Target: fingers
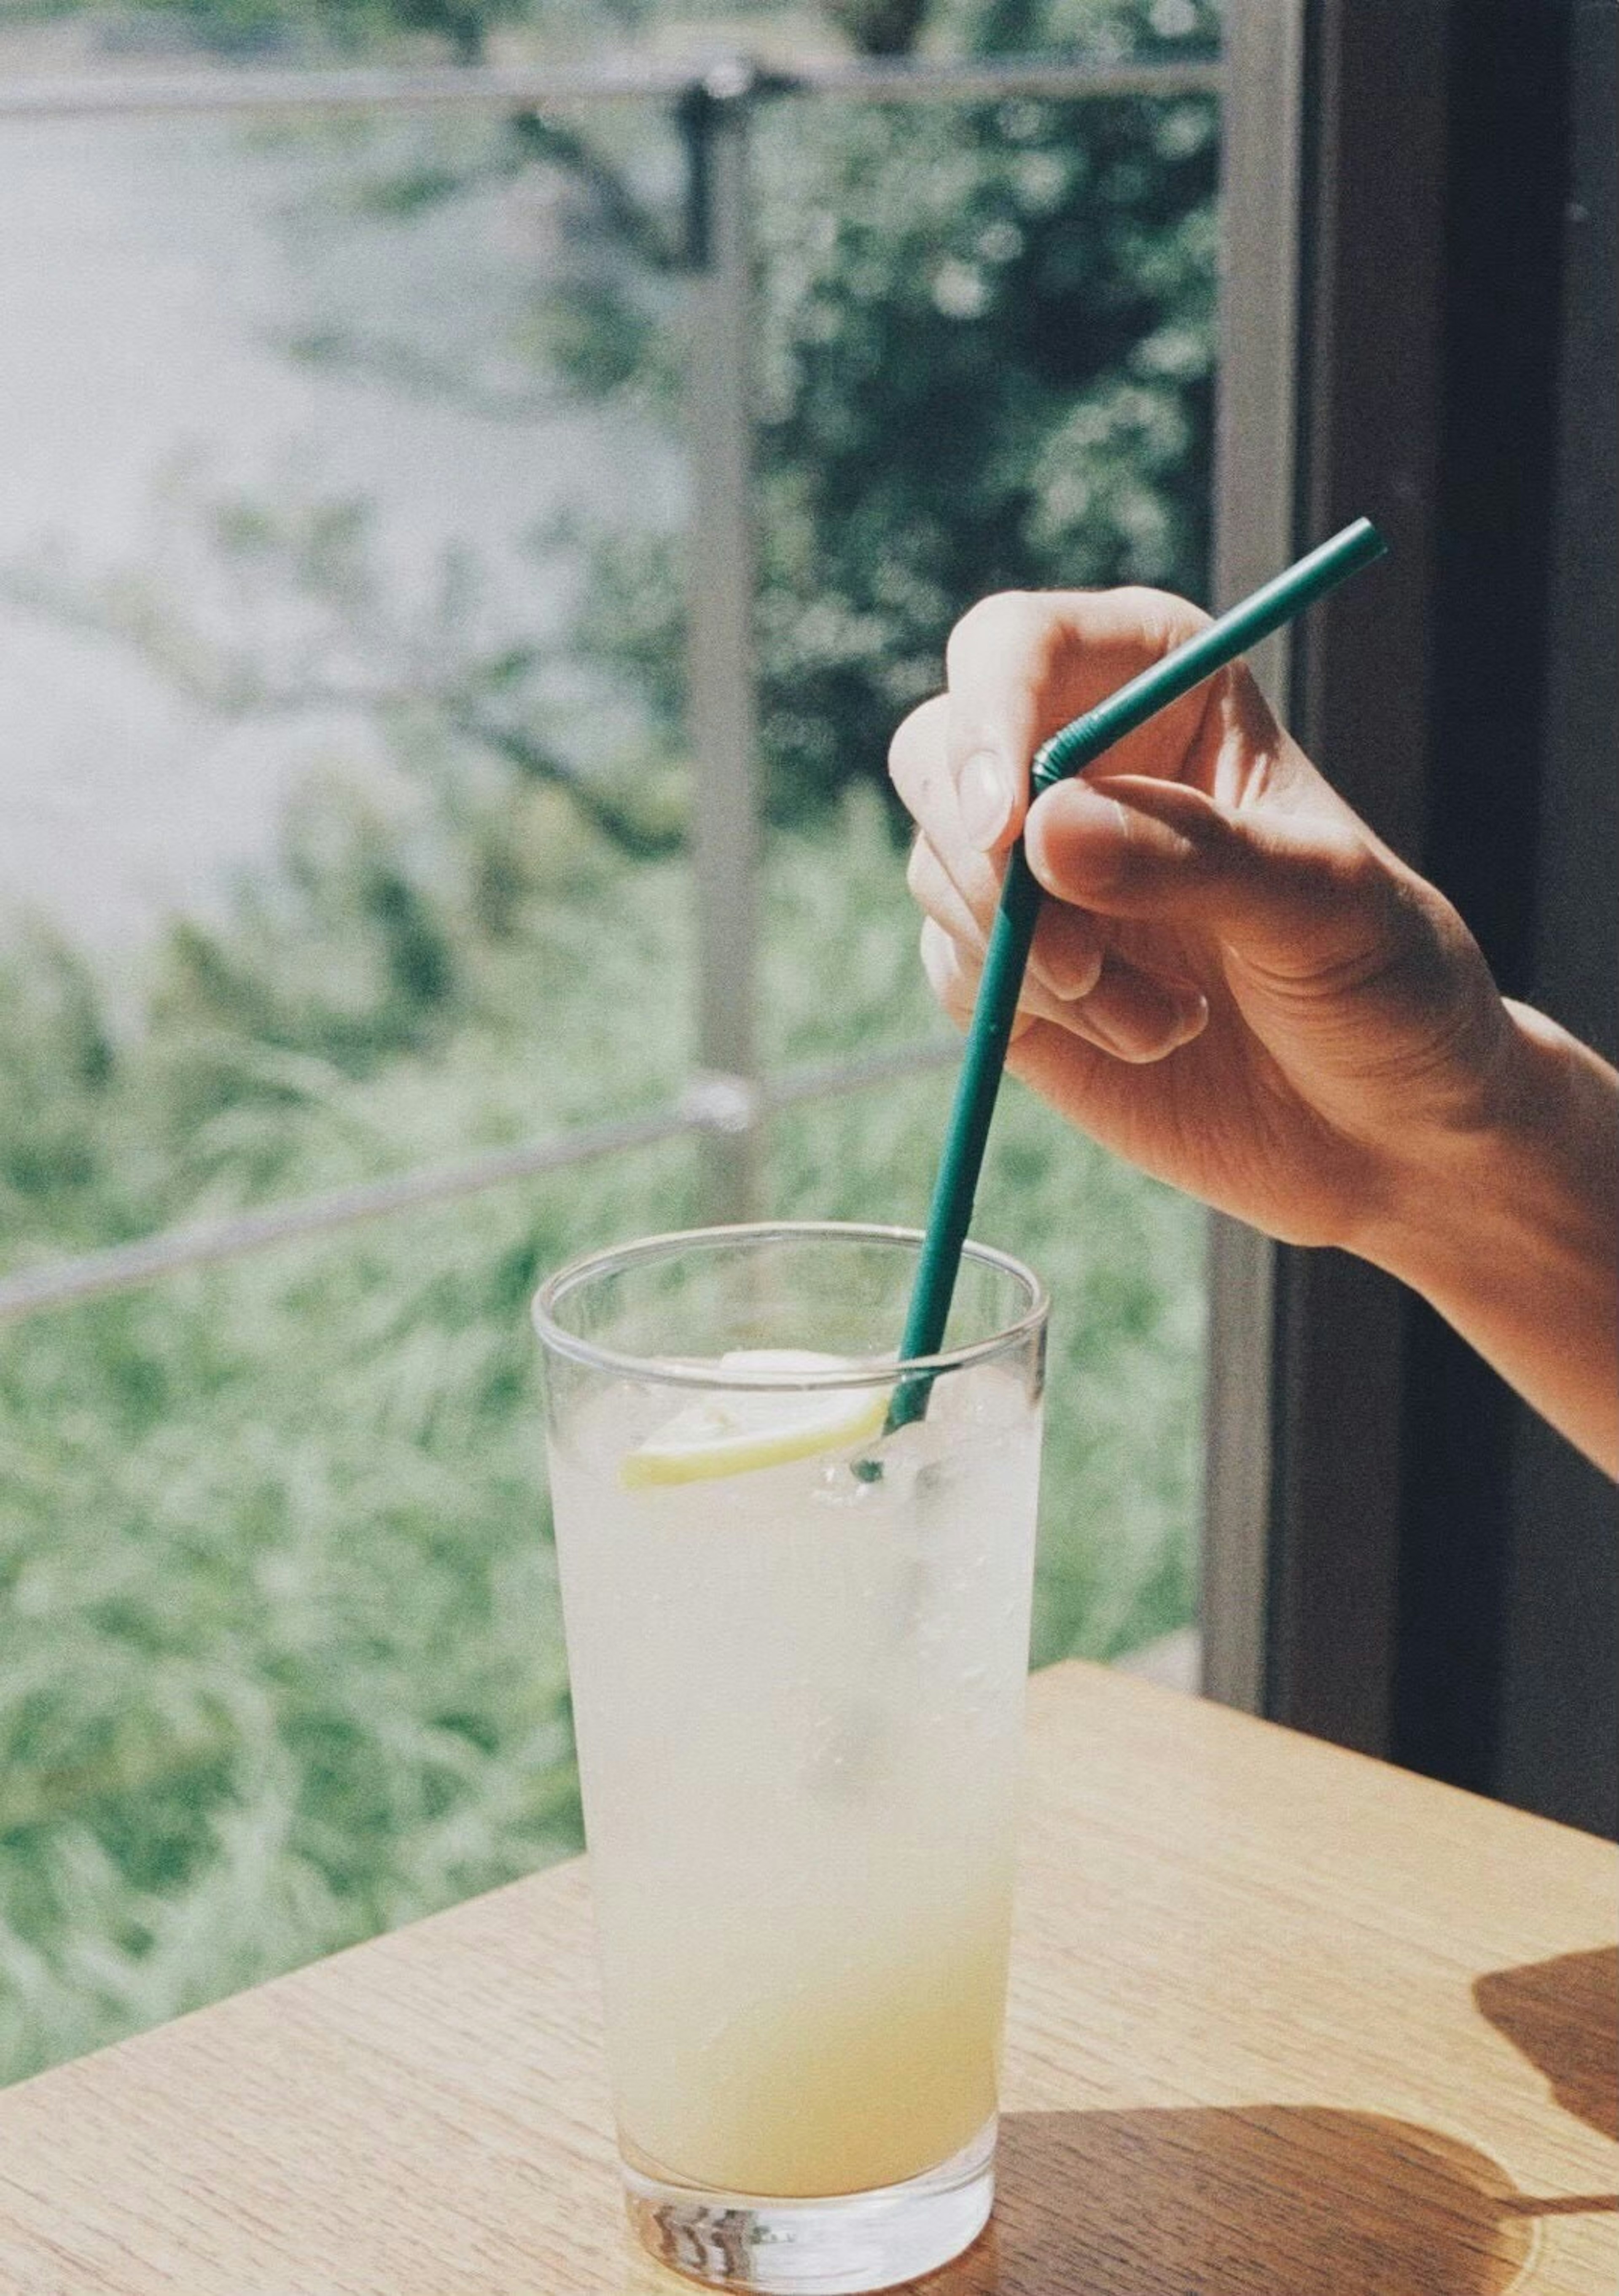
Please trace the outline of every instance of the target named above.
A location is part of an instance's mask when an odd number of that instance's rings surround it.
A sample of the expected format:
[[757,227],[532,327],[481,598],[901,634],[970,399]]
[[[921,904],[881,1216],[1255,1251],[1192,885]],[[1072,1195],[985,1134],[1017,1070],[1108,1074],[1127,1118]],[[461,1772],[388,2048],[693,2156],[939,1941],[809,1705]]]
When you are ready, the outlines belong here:
[[[1020,830],[1026,808],[1029,766],[1039,743],[1201,628],[1209,619],[1199,609],[1169,593],[1135,587],[1103,592],[1005,593],[982,600],[956,624],[946,645],[947,691],[921,704],[902,723],[890,746],[889,770],[903,800],[969,898],[970,856],[1003,850]],[[1231,679],[1222,677],[1183,697],[1109,751],[1108,771],[1172,776],[1180,769],[1212,701],[1231,701]]]
[[[910,889],[920,906],[968,948],[982,952],[1000,892],[1002,864],[975,849],[962,833],[954,783],[947,769],[943,746],[948,701],[941,696],[914,710],[895,734],[889,755],[895,784],[922,832],[913,849],[908,873]],[[1033,975],[1059,998],[1083,995],[1093,986],[1101,964],[1101,944],[1093,921],[1075,911],[1052,908],[1043,916],[1030,962]]]
[[1201,1034],[1207,1022],[1209,1007],[1204,995],[1190,984],[1165,980],[1109,955],[1094,991],[1073,1010],[1072,1029],[1123,1062],[1142,1064],[1155,1062]]
[[[932,917],[927,917],[921,929],[920,953],[924,972],[937,1002],[959,1028],[967,1029],[976,1003],[981,961],[963,949]],[[1043,993],[1026,984],[1012,1024],[1010,1040],[1014,1043],[1040,1016],[1034,1008]]]
[[[959,937],[930,914],[924,924],[922,947],[924,968],[935,993],[953,1019],[964,1028],[972,1014],[984,959],[984,939],[969,919],[966,937]],[[1049,1018],[1066,1027],[1073,1024],[1070,1004],[1030,973],[1021,985],[1018,1009],[1025,1016]]]
[[1026,849],[1035,875],[1051,894],[1111,917],[1202,925],[1239,955],[1279,977],[1304,977],[1372,961],[1392,929],[1400,895],[1392,866],[1346,815],[1230,807],[1185,785],[1109,775],[1103,783],[1077,780],[1045,792],[1030,814]]
[[[936,992],[960,1021],[969,1016],[1009,846],[1021,830],[1038,879],[1056,897],[1041,915],[1019,1010],[1128,1062],[1155,1061],[1201,1032],[1208,1008],[1198,988],[1144,964],[1133,933],[1124,958],[1108,919],[1206,927],[1258,964],[1309,974],[1338,950],[1350,961],[1370,946],[1368,879],[1380,875],[1375,845],[1280,733],[1239,664],[1195,689],[1112,749],[1095,779],[1067,783],[1027,808],[1028,767],[1040,742],[1207,624],[1199,610],[1165,592],[1127,589],[1101,593],[1007,594],[984,601],[959,622],[947,647],[948,691],[913,711],[895,734],[889,758],[895,785],[921,832],[911,863],[911,888],[930,919],[925,957]],[[1163,948],[1170,968],[1187,961],[1184,943],[1172,931]]]
[[961,841],[960,815],[947,754],[949,697],[942,693],[932,697],[910,712],[892,737],[888,755],[889,774],[899,797],[915,822],[942,856]]
[[[1043,906],[1018,1007],[1025,1020],[1038,1016],[1125,1061],[1157,1060],[1199,1032],[1206,1021],[1206,1003],[1194,988],[1158,979],[1107,952],[1095,916],[1064,901]],[[1001,868],[961,840],[952,783],[938,769],[938,706],[932,702],[913,714],[895,738],[891,758],[897,787],[925,827],[914,844],[907,873],[910,889],[930,922],[923,939],[923,961],[936,997],[962,1027],[969,1021],[999,892]],[[935,838],[944,840],[954,865],[947,867]]]
[[[948,689],[945,757],[961,833],[977,849],[1000,851],[1019,833],[1026,808],[1029,765],[1040,742],[1206,624],[1207,617],[1186,601],[1157,590],[1126,588],[1105,592],[1005,593],[982,601],[954,627],[946,651]],[[1174,773],[1206,708],[1206,694],[1184,697],[1119,746],[1114,758],[1121,771]]]
[[927,835],[920,835],[914,842],[906,872],[907,887],[918,905],[943,931],[969,951],[983,955],[993,903],[974,906],[962,892],[944,867]]
[[1071,906],[1045,903],[1039,916],[1029,961],[1030,971],[1059,999],[1066,1002],[1083,997],[1094,991],[1104,966],[1105,947],[1101,930],[1093,915]]
[[[923,835],[915,841],[907,871],[907,885],[919,906],[968,951],[982,957],[999,898],[999,873],[980,858],[972,877],[973,897],[966,895],[944,865],[928,840]],[[1103,941],[1096,921],[1088,914],[1064,905],[1046,904],[1042,910],[1029,961],[1029,973],[1060,1002],[1083,996],[1095,987],[1103,964]]]
[[[1014,1042],[1033,1021],[1042,1021],[1125,1062],[1137,1064],[1157,1062],[1201,1033],[1209,1017],[1206,999],[1190,984],[1164,980],[1109,954],[1105,958],[1095,987],[1083,998],[1058,999],[1040,983],[1026,978],[1012,1032]],[[930,914],[922,927],[921,953],[924,970],[936,998],[957,1024],[965,1029],[972,1016],[982,970],[982,945],[963,944]]]
[[889,766],[895,788],[933,854],[967,906],[985,925],[999,893],[1000,869],[994,861],[974,847],[963,832],[955,784],[947,758],[948,696],[939,695],[920,706],[902,723],[890,745]]

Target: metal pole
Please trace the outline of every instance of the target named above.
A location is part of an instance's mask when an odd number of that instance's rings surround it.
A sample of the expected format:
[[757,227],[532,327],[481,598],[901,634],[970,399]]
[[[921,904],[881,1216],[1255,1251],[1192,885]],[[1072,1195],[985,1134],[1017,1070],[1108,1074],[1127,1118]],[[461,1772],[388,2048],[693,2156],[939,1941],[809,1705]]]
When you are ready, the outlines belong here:
[[[396,111],[549,110],[670,98],[689,90],[696,67],[688,62],[637,60],[577,67],[526,65],[279,70],[259,67],[123,74],[29,75],[0,86],[0,122],[109,117],[315,115],[328,111]],[[758,73],[754,87],[758,94],[822,96],[890,105],[1029,99],[1062,101],[1213,93],[1222,86],[1222,66],[1211,60],[1157,60],[1132,63],[1072,56],[959,62],[863,60],[801,64],[790,73]]]
[[688,623],[688,729],[695,777],[692,836],[697,908],[698,1054],[717,1115],[707,1141],[707,1210],[715,1220],[746,1219],[760,1204],[760,1108],[756,1036],[761,813],[753,654],[755,567],[750,481],[752,414],[751,251],[748,201],[749,104],[757,86],[754,67],[740,59],[717,64],[683,99],[681,116],[687,141],[691,279],[689,433],[691,462]]
[[[672,1104],[620,1122],[523,1144],[444,1165],[424,1167],[312,1197],[290,1200],[180,1228],[161,1231],[92,1253],[47,1261],[0,1277],[0,1324],[159,1280],[172,1274],[383,1218],[454,1201],[518,1179],[537,1177],[678,1136],[727,1128],[728,1107],[709,1082],[695,1082]],[[958,1039],[923,1040],[856,1062],[825,1064],[774,1078],[763,1091],[766,1111],[879,1086],[901,1078],[954,1066],[961,1057]]]
[[[1303,94],[1304,0],[1228,0],[1222,25],[1228,88],[1222,114],[1219,377],[1215,450],[1214,594],[1221,605],[1244,594],[1294,555],[1300,147]],[[1209,1216],[1205,1477],[1200,1607],[1202,1690],[1252,1713],[1264,1710],[1271,1492],[1273,1333],[1276,1247],[1268,1237],[1232,1218]],[[1284,629],[1255,649],[1250,663],[1273,707],[1286,707],[1290,635]]]

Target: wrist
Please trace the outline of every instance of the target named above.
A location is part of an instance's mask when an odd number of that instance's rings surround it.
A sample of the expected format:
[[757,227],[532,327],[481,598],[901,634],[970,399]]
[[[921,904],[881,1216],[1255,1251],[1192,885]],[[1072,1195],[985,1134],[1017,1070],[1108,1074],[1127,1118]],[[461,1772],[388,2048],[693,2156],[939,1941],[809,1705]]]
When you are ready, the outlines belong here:
[[1378,1210],[1348,1248],[1424,1292],[1459,1259],[1475,1260],[1505,1230],[1524,1224],[1559,1226],[1590,1120],[1582,1103],[1590,1095],[1590,1069],[1603,1067],[1582,1046],[1538,1011],[1502,999],[1502,1026],[1485,1063],[1442,1126],[1426,1128],[1420,1140],[1401,1144],[1391,1156]]
[[1509,1004],[1510,1037],[1480,1120],[1462,1129],[1404,1188],[1396,1211],[1354,1248],[1420,1293],[1538,1410],[1610,1475],[1619,1471],[1619,1077],[1599,1057],[1537,1012]]
[[1419,1291],[1443,1311],[1450,1298],[1492,1291],[1504,1299],[1535,1283],[1612,1290],[1619,1251],[1619,1078],[1600,1058],[1542,1013],[1503,999],[1506,1029],[1476,1099],[1450,1128],[1408,1155],[1390,1185],[1381,1214],[1351,1248]]

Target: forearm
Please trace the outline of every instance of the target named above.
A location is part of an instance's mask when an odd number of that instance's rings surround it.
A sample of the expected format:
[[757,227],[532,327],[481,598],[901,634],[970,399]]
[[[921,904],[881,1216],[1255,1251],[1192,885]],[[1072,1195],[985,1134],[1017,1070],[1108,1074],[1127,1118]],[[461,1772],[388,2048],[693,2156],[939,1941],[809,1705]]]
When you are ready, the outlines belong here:
[[1491,1122],[1447,1147],[1437,1161],[1408,1177],[1394,1216],[1361,1242],[1362,1253],[1417,1290],[1545,1417],[1610,1474],[1619,1473],[1619,1075],[1539,1013],[1509,1004],[1515,1037]]

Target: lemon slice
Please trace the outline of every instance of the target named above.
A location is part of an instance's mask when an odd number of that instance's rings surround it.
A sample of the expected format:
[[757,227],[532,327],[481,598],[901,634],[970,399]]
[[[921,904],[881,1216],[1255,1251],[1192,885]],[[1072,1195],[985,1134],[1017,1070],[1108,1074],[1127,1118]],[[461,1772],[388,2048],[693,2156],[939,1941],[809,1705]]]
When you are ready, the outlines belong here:
[[[863,1441],[880,1431],[887,1410],[887,1390],[862,1389],[793,1391],[734,1390],[713,1392],[683,1409],[621,1461],[620,1481],[628,1489],[664,1486],[721,1478],[781,1464]],[[807,1350],[736,1350],[719,1358],[722,1368],[779,1374],[838,1369],[843,1358]]]

